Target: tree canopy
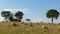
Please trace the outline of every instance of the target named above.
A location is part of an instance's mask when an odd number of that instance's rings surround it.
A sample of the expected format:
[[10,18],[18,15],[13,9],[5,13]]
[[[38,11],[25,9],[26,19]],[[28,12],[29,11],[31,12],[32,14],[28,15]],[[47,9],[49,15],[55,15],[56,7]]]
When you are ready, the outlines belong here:
[[47,18],[52,18],[52,24],[53,22],[53,18],[57,19],[59,16],[59,12],[58,11],[54,9],[49,9],[51,10],[48,10],[46,14]]
[[5,18],[6,20],[6,22],[11,13],[10,11],[2,11],[1,14],[1,16]]
[[19,11],[15,13],[15,17],[19,19],[20,20],[22,20],[23,16],[24,15],[22,11]]

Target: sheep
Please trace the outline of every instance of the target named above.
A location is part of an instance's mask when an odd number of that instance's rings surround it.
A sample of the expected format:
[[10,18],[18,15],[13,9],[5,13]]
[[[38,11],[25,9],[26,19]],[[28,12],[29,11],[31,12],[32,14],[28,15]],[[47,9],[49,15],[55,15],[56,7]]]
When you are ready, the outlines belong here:
[[41,27],[47,30],[48,30],[50,29],[46,26],[44,25]]
[[20,26],[18,25],[14,22],[13,21],[12,26]]

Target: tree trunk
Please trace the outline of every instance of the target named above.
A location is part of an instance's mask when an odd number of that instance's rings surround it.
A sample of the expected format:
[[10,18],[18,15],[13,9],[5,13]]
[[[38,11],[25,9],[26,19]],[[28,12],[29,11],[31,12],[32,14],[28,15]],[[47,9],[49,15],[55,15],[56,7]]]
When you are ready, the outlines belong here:
[[52,25],[53,23],[53,17],[52,19]]
[[5,18],[6,22],[8,22],[7,17]]

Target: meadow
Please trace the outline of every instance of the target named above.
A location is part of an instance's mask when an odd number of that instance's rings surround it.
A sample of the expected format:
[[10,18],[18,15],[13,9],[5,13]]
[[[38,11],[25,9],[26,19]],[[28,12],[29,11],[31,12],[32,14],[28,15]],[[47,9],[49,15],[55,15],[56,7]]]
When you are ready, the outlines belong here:
[[[12,27],[11,22],[0,22],[0,34],[60,34],[60,24],[52,24],[46,23],[42,23],[36,24],[38,23],[32,23],[33,25],[33,27],[28,26],[21,23],[22,22],[17,22],[16,24],[20,25],[18,26],[13,26]],[[46,26],[50,29],[45,29],[41,27],[44,25]]]

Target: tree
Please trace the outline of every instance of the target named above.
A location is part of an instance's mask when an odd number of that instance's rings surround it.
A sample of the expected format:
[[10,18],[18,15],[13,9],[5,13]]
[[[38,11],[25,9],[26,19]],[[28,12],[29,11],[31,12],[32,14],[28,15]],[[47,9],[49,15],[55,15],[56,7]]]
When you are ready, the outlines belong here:
[[29,19],[24,19],[27,21],[31,23],[31,20]]
[[15,18],[13,16],[15,15],[11,14],[9,17],[9,21],[11,21]]
[[24,12],[18,11],[15,15],[15,17],[19,19],[20,20],[22,20],[24,14],[22,13]]
[[48,10],[48,12],[46,14],[47,18],[52,18],[52,25],[53,23],[53,18],[57,19],[59,16],[59,12],[58,11],[54,9],[52,9]]
[[6,22],[11,13],[10,11],[2,11],[1,14],[1,16],[5,18],[6,20]]
[[26,19],[26,21],[32,21],[30,19]]

